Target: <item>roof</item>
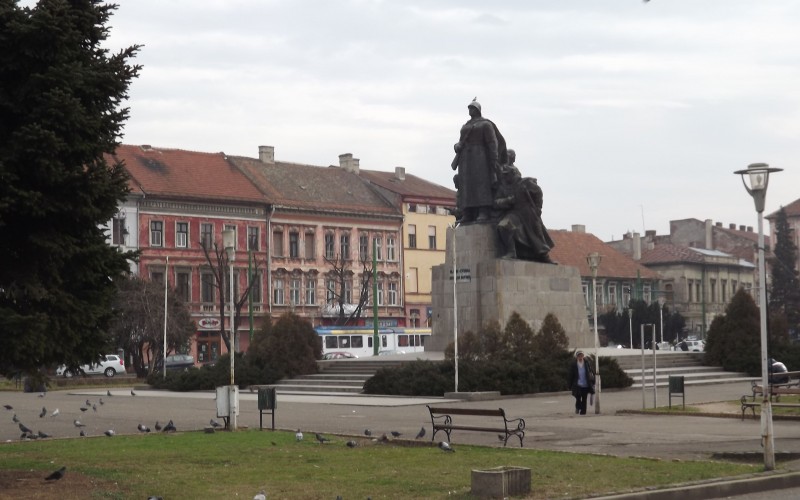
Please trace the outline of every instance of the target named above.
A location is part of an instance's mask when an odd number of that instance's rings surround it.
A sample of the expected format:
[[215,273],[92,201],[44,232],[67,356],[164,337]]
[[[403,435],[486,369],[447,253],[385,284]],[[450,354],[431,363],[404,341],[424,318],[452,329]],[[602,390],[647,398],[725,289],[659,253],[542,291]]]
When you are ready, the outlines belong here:
[[689,264],[702,264],[706,262],[706,257],[721,257],[736,258],[738,265],[745,267],[755,267],[752,263],[740,258],[735,255],[715,250],[688,247],[669,244],[660,244],[649,250],[643,251],[640,262],[644,265],[688,263]]
[[[786,211],[787,217],[796,217],[800,216],[800,199],[797,199],[789,204],[781,207]],[[778,213],[781,210],[779,209],[764,217],[768,219],[772,219],[776,218]]]
[[324,209],[333,211],[390,215],[400,216],[399,208],[394,207],[381,195],[355,174],[338,167],[325,167],[283,162],[266,163],[254,158],[232,156],[228,159],[254,183],[266,198],[267,203],[283,207],[313,210]]
[[610,278],[627,278],[634,279],[638,277],[645,279],[659,279],[658,273],[638,263],[628,256],[607,245],[594,235],[589,233],[560,230],[547,230],[556,245],[550,253],[550,258],[560,264],[573,266],[578,268],[581,276],[591,276],[591,271],[586,260],[587,255],[593,252],[599,253],[602,257],[597,275]]
[[406,173],[401,181],[394,172],[390,172],[367,170],[361,169],[359,175],[364,179],[372,183],[385,189],[398,194],[404,198],[411,198],[432,199],[441,200],[448,204],[455,206],[456,200],[456,192],[453,190],[420,178],[412,174]]
[[112,158],[123,161],[126,170],[130,177],[129,186],[133,192],[143,192],[147,195],[155,195],[169,197],[229,201],[264,202],[263,196],[248,178],[228,162],[225,153],[208,153],[133,145],[120,145]]

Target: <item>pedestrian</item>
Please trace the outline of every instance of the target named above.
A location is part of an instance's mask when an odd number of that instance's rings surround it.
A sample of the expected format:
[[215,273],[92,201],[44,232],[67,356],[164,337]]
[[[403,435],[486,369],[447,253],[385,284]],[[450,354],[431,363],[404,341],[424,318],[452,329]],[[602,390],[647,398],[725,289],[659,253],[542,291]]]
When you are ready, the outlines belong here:
[[575,414],[585,415],[587,407],[587,399],[589,394],[594,394],[595,376],[591,363],[585,359],[585,355],[582,351],[578,350],[575,355],[575,359],[571,362],[569,380],[569,387],[575,399]]

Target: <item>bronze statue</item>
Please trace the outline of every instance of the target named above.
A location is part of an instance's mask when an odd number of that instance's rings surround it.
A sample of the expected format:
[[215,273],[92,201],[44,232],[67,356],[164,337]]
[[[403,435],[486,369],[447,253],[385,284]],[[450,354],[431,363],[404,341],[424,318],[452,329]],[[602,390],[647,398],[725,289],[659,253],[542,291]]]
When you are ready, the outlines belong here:
[[556,264],[549,258],[549,252],[554,245],[541,219],[543,200],[543,194],[535,178],[523,178],[514,164],[516,156],[514,150],[508,150],[509,163],[501,167],[500,181],[495,194],[494,207],[498,213],[499,221],[497,225],[498,235],[505,251],[501,258],[521,259]]
[[457,190],[457,211],[460,223],[481,222],[489,221],[493,204],[493,188],[497,182],[499,167],[507,161],[505,140],[493,122],[481,116],[481,104],[474,100],[468,106],[470,120],[461,127],[459,142],[454,145],[455,157],[451,165],[454,170],[458,169],[458,173],[454,180]]

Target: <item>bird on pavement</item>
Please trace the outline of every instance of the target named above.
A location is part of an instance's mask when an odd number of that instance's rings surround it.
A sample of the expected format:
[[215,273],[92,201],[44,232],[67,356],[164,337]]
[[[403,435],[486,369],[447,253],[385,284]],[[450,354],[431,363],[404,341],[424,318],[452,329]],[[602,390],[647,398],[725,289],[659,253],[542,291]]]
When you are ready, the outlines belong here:
[[298,429],[295,435],[296,440],[298,441],[302,441],[303,439],[303,434],[300,429]]
[[130,392],[131,394],[131,396],[136,396],[136,394],[132,388]]
[[86,434],[84,430],[81,430],[79,435],[82,437],[86,437],[87,434]]
[[19,422],[18,425],[21,432],[28,434],[32,434],[32,430],[23,424],[24,423]]
[[114,430],[110,429],[104,432],[105,435],[109,437],[113,437],[116,434]]
[[438,444],[438,446],[442,451],[447,452],[454,452],[455,450],[451,447],[449,443],[443,441]]
[[107,390],[107,395],[108,397],[112,397],[112,394],[110,390]]
[[46,396],[46,392],[41,392],[38,396],[38,397],[43,398]]
[[162,427],[158,420],[156,422],[154,426],[154,427],[156,431],[161,431],[162,429]]
[[94,404],[92,406],[93,411],[96,412],[97,412],[97,406],[98,405]]
[[177,430],[172,420],[168,420],[170,421],[164,426],[163,431],[164,432],[176,432]]
[[19,423],[19,420],[16,414],[15,413],[12,417],[12,421],[15,423]]
[[143,433],[147,433],[151,432],[150,428],[140,423],[137,427],[138,431]]
[[83,412],[85,412],[90,408],[86,407],[80,407],[80,411]]
[[62,466],[61,468],[53,472],[46,477],[45,478],[46,481],[60,480],[64,475],[66,470],[66,466]]
[[11,411],[9,410],[13,410],[13,406],[6,404],[3,405],[3,406],[6,410]]
[[261,489],[253,498],[253,500],[266,500],[266,497],[265,490]]
[[316,440],[321,444],[322,444],[331,440],[330,439],[318,433],[316,433],[315,436]]
[[420,439],[424,437],[426,433],[426,430],[424,426],[423,425],[420,430],[415,437],[415,439]]
[[147,500],[163,500],[163,497],[159,496],[149,496]]
[[354,448],[358,446],[357,442],[353,440],[350,440],[346,442],[346,446],[350,448]]
[[75,419],[73,423],[75,427],[81,428],[87,426],[79,421],[80,420]]
[[397,431],[392,431],[390,432],[393,437],[396,438],[400,437],[403,434]]
[[99,402],[101,406],[105,404],[102,398],[103,397],[99,398]]
[[55,416],[59,415],[60,411],[57,407],[51,414],[51,417],[57,417]]
[[85,406],[89,407],[90,406],[91,406],[90,400],[88,399],[86,399],[85,404]]
[[368,437],[372,436],[372,434],[371,430],[367,428],[367,429],[364,430],[364,435]]
[[220,427],[223,425],[221,424],[212,418],[211,420],[210,418],[210,423],[211,427],[216,428]]
[[389,441],[387,434],[383,433],[379,439],[377,440],[380,442],[384,443],[388,443]]
[[41,438],[48,438],[52,436],[48,434],[40,430],[40,431],[37,432],[38,437]]
[[42,411],[40,412],[39,417],[42,418],[47,415],[47,411],[45,407],[42,407]]

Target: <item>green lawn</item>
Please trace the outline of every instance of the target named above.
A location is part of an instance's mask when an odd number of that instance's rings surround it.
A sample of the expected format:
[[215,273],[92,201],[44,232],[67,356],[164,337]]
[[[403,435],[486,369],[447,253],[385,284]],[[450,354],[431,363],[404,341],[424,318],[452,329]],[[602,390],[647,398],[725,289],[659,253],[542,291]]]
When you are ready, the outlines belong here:
[[470,498],[471,470],[507,466],[532,468],[532,498],[570,498],[709,479],[761,471],[762,467],[738,463],[669,461],[572,454],[516,448],[494,448],[454,445],[456,453],[446,453],[426,442],[399,442],[384,444],[357,437],[359,446],[351,449],[344,445],[349,438],[331,436],[331,442],[320,446],[310,435],[298,443],[292,433],[250,430],[236,432],[163,434],[48,440],[0,444],[0,470],[41,470],[42,477],[62,465],[68,465],[67,474],[84,474],[92,480],[93,489],[85,498],[144,498],[158,494],[166,499],[227,498],[249,499],[263,488],[270,498],[334,499],[339,494],[345,499],[363,498]]

